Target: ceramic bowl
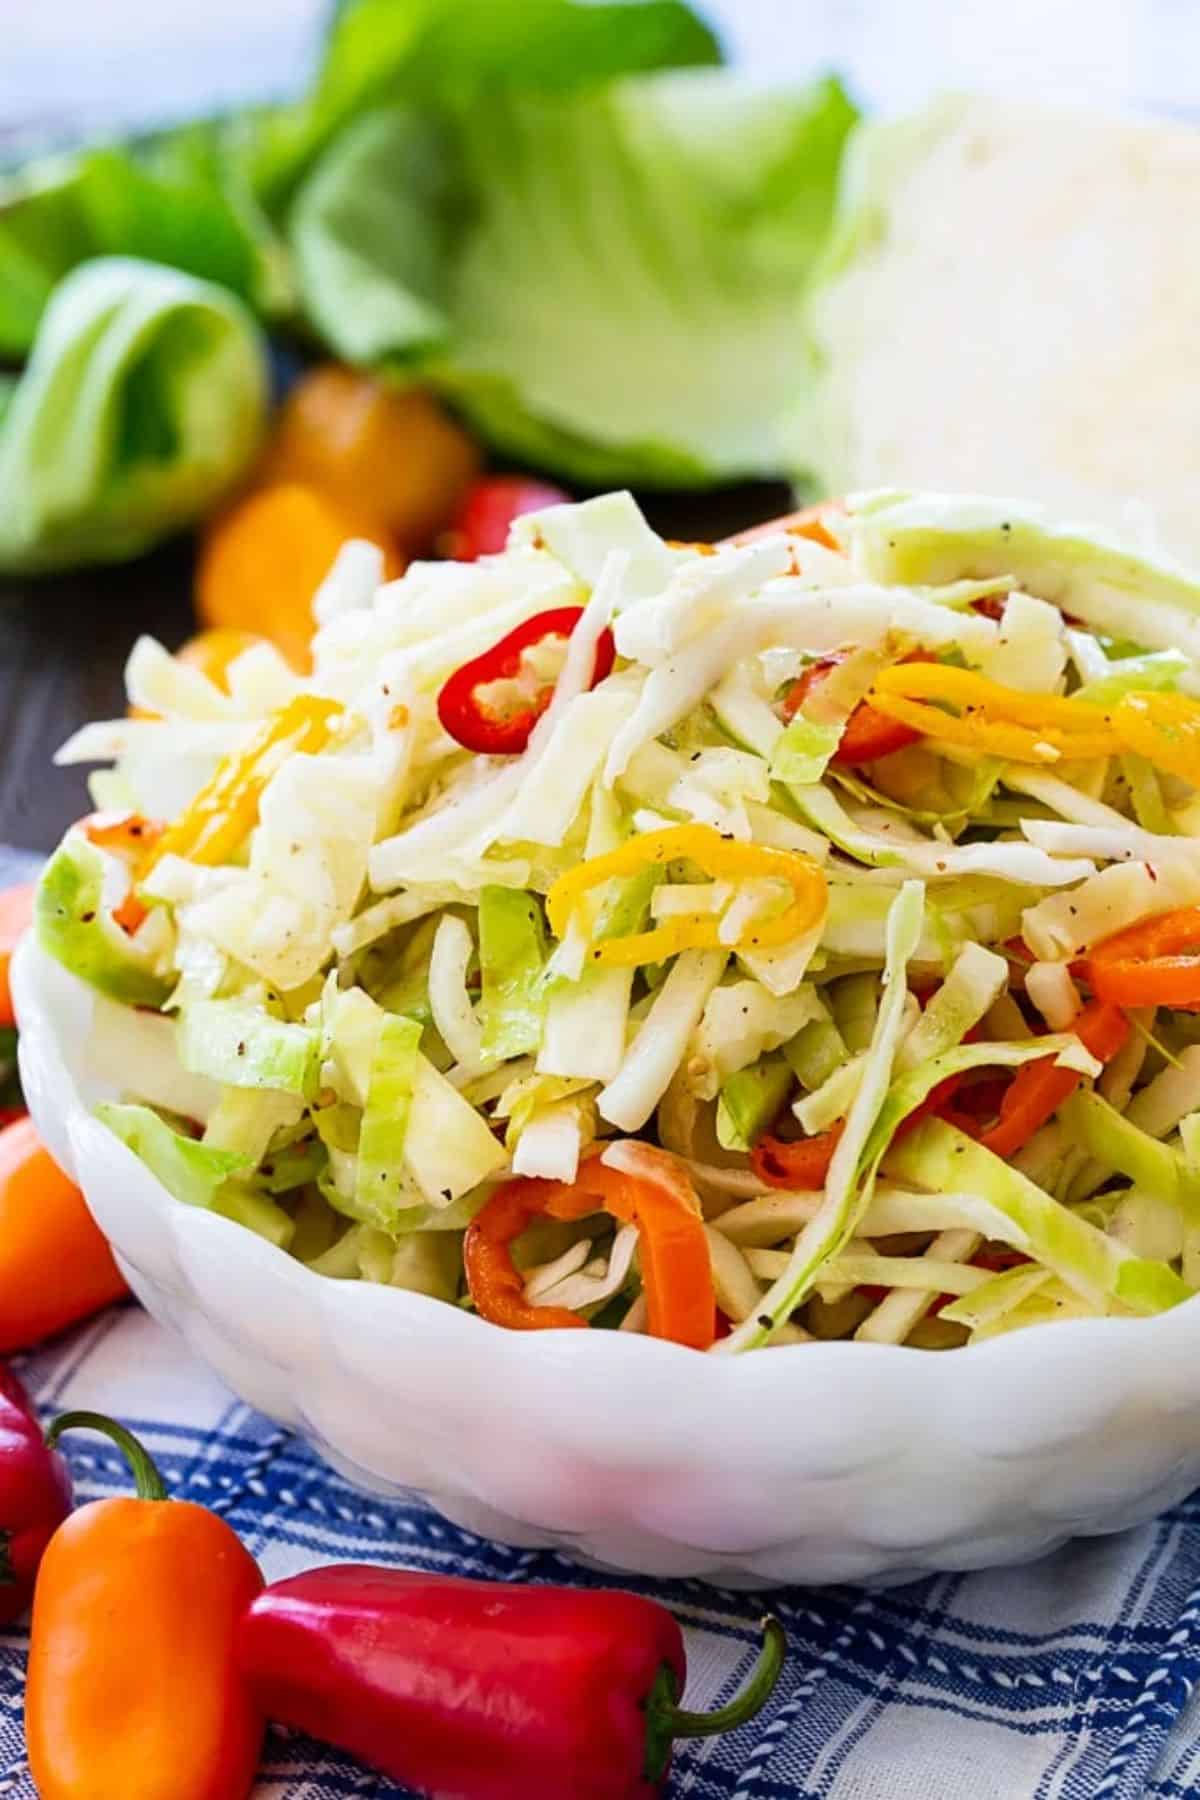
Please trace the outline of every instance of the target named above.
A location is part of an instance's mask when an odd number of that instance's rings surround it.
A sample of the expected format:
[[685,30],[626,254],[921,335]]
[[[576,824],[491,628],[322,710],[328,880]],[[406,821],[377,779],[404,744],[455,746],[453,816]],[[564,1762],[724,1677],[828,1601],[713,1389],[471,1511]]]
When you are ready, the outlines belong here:
[[453,1307],[400,1290],[318,1276],[235,1223],[180,1203],[90,1113],[96,1101],[119,1091],[121,1071],[94,1067],[88,1052],[94,1002],[91,992],[26,940],[14,963],[22,1071],[29,1108],[50,1150],[79,1183],[137,1295],[248,1403],[306,1436],[335,1469],[368,1490],[419,1495],[454,1523],[516,1545],[556,1547],[585,1562],[657,1576],[694,1576],[727,1586],[901,1580],[1034,1558],[1073,1535],[1115,1532],[1177,1501],[1200,1481],[1200,1299],[1148,1321],[1078,1321],[1032,1329],[948,1354],[848,1343],[799,1345],[737,1357],[703,1356],[662,1341],[614,1333],[507,1333]]

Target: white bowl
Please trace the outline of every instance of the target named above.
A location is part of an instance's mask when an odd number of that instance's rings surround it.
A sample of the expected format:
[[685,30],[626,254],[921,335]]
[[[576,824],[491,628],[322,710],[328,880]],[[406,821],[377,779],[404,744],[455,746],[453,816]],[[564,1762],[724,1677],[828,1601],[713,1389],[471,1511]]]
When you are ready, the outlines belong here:
[[912,1579],[929,1571],[970,1569],[1039,1556],[1073,1535],[1109,1532],[1141,1522],[1200,1483],[1200,1301],[1147,1321],[1084,1321],[1032,1329],[968,1350],[940,1354],[850,1343],[802,1345],[726,1359],[620,1333],[508,1333],[435,1300],[393,1289],[320,1277],[238,1225],[175,1201],[140,1161],[90,1116],[91,1105],[120,1089],[120,1071],[88,1067],[92,993],[27,940],[14,963],[22,1071],[29,1108],[48,1147],[79,1183],[134,1289],[155,1318],[175,1327],[241,1398],[306,1436],[341,1474],[378,1493],[416,1493],[457,1524],[520,1546],[551,1546],[613,1569],[742,1585]]

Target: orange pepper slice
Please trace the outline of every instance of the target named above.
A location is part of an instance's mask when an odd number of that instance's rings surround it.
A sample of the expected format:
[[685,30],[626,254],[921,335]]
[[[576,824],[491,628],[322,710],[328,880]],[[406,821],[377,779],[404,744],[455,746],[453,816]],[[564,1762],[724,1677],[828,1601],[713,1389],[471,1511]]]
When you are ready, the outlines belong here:
[[783,532],[807,538],[836,552],[843,548],[831,526],[846,510],[840,500],[828,500],[768,521],[740,532],[725,541],[737,546],[743,546]]
[[632,1147],[637,1164],[629,1169],[610,1166],[596,1153],[581,1164],[575,1183],[570,1185],[537,1179],[515,1179],[497,1189],[468,1229],[464,1245],[464,1260],[469,1290],[480,1316],[511,1329],[580,1328],[588,1323],[566,1308],[533,1305],[524,1298],[524,1280],[513,1264],[510,1245],[538,1214],[573,1221],[601,1210],[637,1228],[650,1335],[706,1350],[715,1339],[716,1306],[710,1258],[698,1200],[680,1163],[667,1152],[639,1143]]
[[1086,963],[1086,977],[1098,997],[1120,1006],[1164,1005],[1185,1010],[1200,1009],[1200,907],[1184,907],[1140,921],[1096,945]]
[[[1017,1152],[1075,1091],[1083,1077],[1076,1071],[1058,1066],[1051,1057],[1020,1066],[1003,1095],[998,1121],[979,1139],[985,1147],[1005,1159]],[[1085,1008],[1071,1027],[1090,1054],[1108,1063],[1128,1038],[1129,1026],[1122,1010],[1104,1001],[1096,999]]]
[[66,1178],[45,1149],[31,1121],[23,1118],[0,1131],[0,1355],[26,1348],[88,1316],[128,1293],[127,1286],[78,1188]]

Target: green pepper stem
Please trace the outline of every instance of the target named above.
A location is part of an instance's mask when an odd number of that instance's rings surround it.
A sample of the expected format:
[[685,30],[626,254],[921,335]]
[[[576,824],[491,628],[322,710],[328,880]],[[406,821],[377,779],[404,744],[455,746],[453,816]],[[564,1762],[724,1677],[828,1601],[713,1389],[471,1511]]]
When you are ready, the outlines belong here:
[[725,1706],[711,1713],[699,1713],[672,1706],[669,1713],[671,1735],[675,1737],[699,1738],[726,1733],[748,1722],[762,1710],[776,1686],[786,1654],[786,1636],[783,1626],[777,1618],[769,1616],[762,1621],[763,1643],[755,1666],[742,1690]]
[[674,1738],[700,1738],[729,1732],[750,1721],[761,1711],[774,1691],[786,1657],[787,1637],[781,1622],[771,1615],[762,1620],[763,1641],[758,1660],[742,1690],[727,1705],[711,1713],[692,1712],[676,1705],[677,1685],[673,1669],[664,1665],[646,1703],[647,1729],[644,1775],[652,1782],[664,1778]]
[[46,1445],[52,1449],[65,1431],[76,1429],[92,1430],[107,1436],[123,1453],[133,1474],[138,1498],[153,1501],[168,1500],[168,1492],[159,1470],[148,1452],[136,1437],[124,1427],[109,1417],[92,1411],[78,1410],[68,1412],[55,1419],[46,1433]]

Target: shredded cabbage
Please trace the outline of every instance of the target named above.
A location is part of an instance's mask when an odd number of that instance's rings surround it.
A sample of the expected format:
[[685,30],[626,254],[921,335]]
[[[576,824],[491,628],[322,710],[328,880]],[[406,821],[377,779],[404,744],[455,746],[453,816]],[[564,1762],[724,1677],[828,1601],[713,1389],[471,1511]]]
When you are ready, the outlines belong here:
[[[43,874],[37,909],[41,944],[95,993],[87,1064],[107,1122],[179,1198],[224,1214],[331,1279],[373,1281],[488,1311],[463,1262],[463,1231],[507,1177],[570,1185],[596,1151],[635,1178],[648,1150],[678,1157],[704,1212],[716,1303],[734,1327],[722,1353],[825,1336],[936,1348],[1064,1318],[1157,1312],[1200,1286],[1200,1040],[1192,1011],[1164,1004],[1130,1009],[1128,1040],[1103,1067],[1071,1030],[1090,998],[1088,951],[1125,925],[1200,903],[1200,758],[1192,774],[1190,695],[1200,693],[1200,583],[1004,503],[892,494],[852,498],[833,549],[784,530],[723,547],[665,544],[621,493],[519,519],[505,551],[470,565],[419,563],[383,586],[377,550],[348,545],[318,592],[311,675],[298,676],[265,644],[238,657],[221,687],[144,637],[130,654],[126,684],[141,713],[75,733],[64,760],[114,759],[95,779],[107,804],[145,816],[75,826]],[[859,766],[848,729],[885,669],[916,652],[979,674],[1022,699],[1093,707],[1099,729],[1128,694],[1174,708],[1158,747],[1151,704],[1133,750],[1042,768],[931,735]],[[565,1306],[603,1328],[649,1329],[640,1227],[536,1220],[514,1246],[531,1305]],[[536,701],[537,719],[518,753],[475,755],[441,721],[438,697],[448,677],[528,620],[577,608],[564,652],[530,651],[511,682],[485,684],[487,707]],[[1003,1160],[950,1120],[987,1136],[1001,1073],[1052,1060],[1078,1077],[1070,1096]],[[762,849],[814,864],[825,891],[789,942],[754,942],[782,892]],[[341,708],[322,748],[280,749],[248,774],[238,758],[282,706]],[[546,896],[581,863],[628,845],[632,872],[586,890],[557,939]],[[797,1133],[829,1136],[808,1166],[829,1170],[819,1191],[767,1190]],[[694,860],[698,826],[737,844],[736,875]],[[636,862],[640,834],[689,829],[671,863]],[[590,951],[653,932],[645,962],[598,963]],[[597,681],[597,651],[609,631],[617,656]],[[825,658],[792,717],[794,683]],[[1026,1261],[996,1274],[997,1246]]]

